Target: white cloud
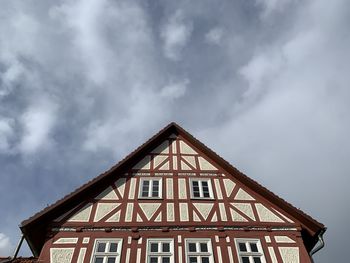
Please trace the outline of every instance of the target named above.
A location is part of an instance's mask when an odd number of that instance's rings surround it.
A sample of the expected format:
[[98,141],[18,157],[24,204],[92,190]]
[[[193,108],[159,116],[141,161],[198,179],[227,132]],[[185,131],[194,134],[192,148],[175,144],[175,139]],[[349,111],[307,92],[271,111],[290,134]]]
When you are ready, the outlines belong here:
[[0,233],[0,255],[3,256],[8,257],[6,256],[11,256],[13,251],[12,252],[13,246],[10,241],[10,238],[4,234],[2,233]]
[[208,43],[219,45],[222,40],[224,33],[224,32],[223,28],[217,27],[213,27],[205,36],[205,38]]
[[260,6],[262,6],[263,10],[261,16],[262,18],[266,18],[273,14],[277,12],[280,12],[287,8],[290,4],[297,1],[298,0],[255,0],[256,4]]
[[51,102],[45,101],[32,106],[21,116],[21,122],[23,126],[24,133],[18,146],[20,151],[24,154],[32,154],[40,150],[49,148],[52,144],[51,132],[55,124],[56,120],[56,114],[57,106]]
[[13,120],[9,119],[0,119],[0,153],[8,153],[11,149],[10,140],[13,135],[14,131],[13,130]]
[[186,79],[179,82],[173,82],[165,86],[161,91],[160,95],[163,97],[171,99],[174,99],[182,97],[186,92],[189,81],[190,80]]
[[180,10],[177,10],[169,19],[166,24],[162,26],[161,33],[161,37],[164,43],[163,50],[164,48],[164,53],[165,57],[175,61],[179,60],[181,57],[181,52],[189,40],[193,29],[192,23],[185,21],[184,13]]

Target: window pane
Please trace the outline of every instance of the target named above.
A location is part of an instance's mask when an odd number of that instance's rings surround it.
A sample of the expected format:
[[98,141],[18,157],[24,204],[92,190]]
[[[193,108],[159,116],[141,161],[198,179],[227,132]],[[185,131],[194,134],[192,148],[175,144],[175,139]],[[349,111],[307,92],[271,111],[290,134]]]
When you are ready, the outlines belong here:
[[246,244],[244,243],[239,243],[239,250],[245,252],[247,251]]
[[118,244],[116,243],[110,243],[109,253],[110,252],[117,252],[117,250]]
[[150,257],[150,263],[158,263],[158,258],[156,257]]
[[189,263],[197,263],[197,258],[195,257],[189,257]]
[[209,257],[202,257],[202,263],[209,263]]
[[250,263],[249,258],[250,257],[242,257],[242,263]]
[[196,252],[196,243],[189,243],[189,252]]
[[168,243],[163,243],[162,246],[162,252],[170,252],[170,244]]
[[170,263],[170,257],[163,257],[162,259],[162,263]]
[[149,193],[149,181],[143,181],[142,192],[142,197],[148,197]]
[[207,243],[200,243],[200,248],[201,252],[208,252],[208,250]]
[[209,190],[208,182],[206,181],[202,181],[202,187],[203,193],[203,197],[210,197]]
[[108,257],[107,263],[115,263],[116,261],[116,257]]
[[103,263],[103,257],[96,257],[94,263]]
[[257,244],[255,243],[250,243],[250,247],[252,252],[258,252]]
[[260,257],[253,257],[254,261],[254,263],[261,263],[261,261]]
[[158,252],[158,243],[151,243],[151,252]]
[[106,243],[99,243],[101,242],[98,243],[97,252],[105,252],[106,247]]

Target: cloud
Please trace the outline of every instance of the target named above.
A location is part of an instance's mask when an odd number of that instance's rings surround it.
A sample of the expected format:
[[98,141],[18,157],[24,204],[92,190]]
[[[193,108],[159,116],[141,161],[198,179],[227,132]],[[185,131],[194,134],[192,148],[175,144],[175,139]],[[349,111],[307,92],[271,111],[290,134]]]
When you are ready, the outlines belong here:
[[10,256],[12,252],[13,246],[10,241],[9,237],[2,233],[0,233],[0,254],[3,256]]
[[211,29],[210,30],[205,36],[206,41],[209,43],[219,45],[222,39],[224,32],[223,28],[217,27]]
[[12,124],[13,126],[13,121],[9,119],[0,119],[0,153],[5,153],[11,150],[11,148],[10,141],[13,134],[13,129]]
[[161,30],[161,37],[164,43],[163,49],[165,57],[172,60],[176,61],[181,58],[181,52],[189,40],[193,29],[192,23],[186,21],[183,13],[181,10],[177,10],[168,20]]
[[161,96],[166,98],[173,99],[179,98],[185,95],[187,87],[189,83],[189,81],[190,80],[186,79],[179,82],[173,82],[165,86],[161,91]]
[[262,7],[263,9],[262,14],[261,12],[261,17],[264,19],[268,17],[277,12],[281,12],[288,7],[291,3],[296,2],[296,0],[255,0],[255,1],[257,5]]

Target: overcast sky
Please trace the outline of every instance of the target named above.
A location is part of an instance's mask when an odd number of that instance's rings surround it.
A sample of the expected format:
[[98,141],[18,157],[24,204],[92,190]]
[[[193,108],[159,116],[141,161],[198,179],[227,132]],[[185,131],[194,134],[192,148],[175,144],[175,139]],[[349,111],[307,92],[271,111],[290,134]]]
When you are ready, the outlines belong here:
[[[221,0],[155,1],[83,0],[67,1],[29,0],[21,1],[1,1],[0,16],[0,178],[0,255],[10,255],[20,238],[19,223],[110,167],[168,123],[175,121],[243,172],[326,225],[326,247],[315,255],[316,262],[347,262],[350,214],[349,175],[350,163],[350,2],[346,0]],[[28,254],[28,249],[24,248],[21,253]]]

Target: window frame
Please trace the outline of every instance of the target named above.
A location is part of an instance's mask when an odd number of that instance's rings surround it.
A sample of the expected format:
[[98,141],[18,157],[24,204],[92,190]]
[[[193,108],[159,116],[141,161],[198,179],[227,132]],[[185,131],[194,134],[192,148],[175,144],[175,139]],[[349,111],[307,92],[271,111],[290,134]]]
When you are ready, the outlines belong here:
[[[254,261],[253,257],[259,257],[261,262],[262,263],[266,263],[266,261],[263,248],[260,239],[256,238],[235,238],[235,243],[237,254],[239,261],[239,263],[243,263],[243,257],[248,257],[249,259],[249,263],[254,263]],[[250,243],[254,243],[255,243],[258,250],[257,252],[252,252],[251,249]],[[247,249],[247,251],[241,251],[239,245],[240,243],[244,243]]]
[[[211,238],[185,238],[185,254],[186,258],[185,262],[188,263],[190,262],[189,258],[192,257],[197,257],[197,263],[201,263],[201,259],[200,261],[198,261],[198,257],[200,259],[203,257],[209,257],[209,263],[214,263],[214,254],[213,249],[212,242]],[[195,243],[196,245],[196,250],[200,247],[199,243],[205,243],[207,244],[208,252],[190,252],[189,249],[189,243]]]
[[[99,256],[102,257],[103,257],[103,263],[107,263],[108,257],[109,256],[116,256],[116,263],[120,263],[122,251],[123,238],[97,238],[94,240],[94,244],[91,256],[90,263],[94,263],[95,262],[95,258]],[[97,252],[98,244],[100,243],[103,242],[109,244],[113,242],[118,244],[117,251],[118,252]],[[107,245],[105,249],[105,251],[109,245]]]
[[[150,259],[153,255],[153,257],[157,257],[158,259],[166,256],[170,257],[170,263],[174,263],[175,262],[174,255],[174,239],[170,238],[149,238],[147,239],[146,252],[146,262],[149,263],[150,263]],[[158,243],[158,251],[159,249],[160,244],[168,242],[170,243],[170,252],[151,252],[150,250],[152,241],[154,243]]]
[[[138,199],[162,199],[163,189],[163,182],[162,178],[158,177],[146,177],[144,178],[140,178],[139,184]],[[150,182],[148,192],[148,196],[142,196],[143,184],[145,181],[149,181]],[[153,188],[153,183],[154,181],[158,181],[159,185],[158,183],[159,188],[158,191],[158,196],[152,196]]]
[[[191,199],[196,199],[209,200],[213,200],[214,198],[213,188],[212,185],[211,178],[190,178],[189,182],[190,186],[190,189]],[[199,189],[200,195],[199,197],[195,197],[194,195],[193,186],[193,182],[198,182],[199,184]],[[208,183],[209,197],[205,197],[204,198],[202,182],[204,181]]]

